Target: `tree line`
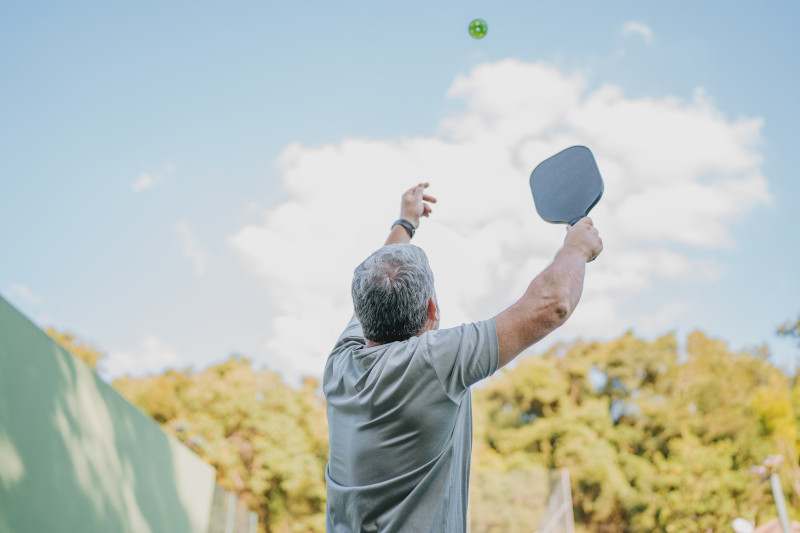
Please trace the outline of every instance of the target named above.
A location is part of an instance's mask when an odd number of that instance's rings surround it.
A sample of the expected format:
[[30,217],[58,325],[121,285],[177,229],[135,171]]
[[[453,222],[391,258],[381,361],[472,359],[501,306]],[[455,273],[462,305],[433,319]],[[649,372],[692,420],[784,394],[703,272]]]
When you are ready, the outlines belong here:
[[[760,524],[776,515],[767,475],[777,470],[792,518],[800,518],[800,379],[788,376],[769,363],[766,349],[733,353],[725,343],[695,331],[680,345],[674,334],[647,341],[629,333],[608,342],[576,342],[555,346],[544,354],[523,356],[515,367],[501,371],[473,391],[474,435],[470,511],[473,533],[531,531],[537,527],[547,495],[546,473],[555,469],[569,468],[575,521],[578,531],[679,532],[730,531],[733,518],[742,517]],[[160,375],[117,378],[112,386],[217,469],[219,484],[239,495],[259,515],[261,532],[299,533],[324,531],[326,501],[324,474],[328,451],[325,405],[318,381],[307,377],[299,387],[289,386],[277,373],[236,354],[224,362],[202,370],[170,370]],[[93,368],[102,363],[104,354],[71,334],[48,329],[50,334]],[[783,326],[779,333],[800,339],[800,320]],[[764,467],[764,459],[775,454],[784,457],[781,465]]]

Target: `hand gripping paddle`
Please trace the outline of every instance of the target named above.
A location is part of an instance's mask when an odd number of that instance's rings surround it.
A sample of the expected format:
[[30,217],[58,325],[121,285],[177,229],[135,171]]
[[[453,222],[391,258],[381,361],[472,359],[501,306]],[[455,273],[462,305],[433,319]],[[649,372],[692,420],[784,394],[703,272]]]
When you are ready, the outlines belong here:
[[601,198],[604,190],[603,181],[594,158],[590,150],[583,146],[573,146],[562,151],[540,163],[533,171],[530,177],[530,185],[536,209],[541,218],[550,223],[566,223],[573,225],[588,214]]

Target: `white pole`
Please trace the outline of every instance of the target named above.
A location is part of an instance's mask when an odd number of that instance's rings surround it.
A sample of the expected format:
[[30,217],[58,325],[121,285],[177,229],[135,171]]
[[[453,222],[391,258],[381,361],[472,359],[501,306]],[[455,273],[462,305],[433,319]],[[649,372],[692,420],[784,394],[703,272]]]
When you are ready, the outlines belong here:
[[564,494],[564,498],[566,505],[566,520],[568,531],[570,533],[574,533],[574,520],[572,503],[569,470],[565,468],[561,470],[562,476],[562,482]]
[[773,495],[778,512],[781,525],[784,533],[790,533],[790,529],[786,506],[782,489],[779,477],[777,473],[772,473],[770,477],[771,484]]
[[228,498],[228,503],[226,517],[226,522],[225,533],[234,533],[237,498],[235,493],[229,491]]
[[257,533],[258,515],[258,514],[254,512],[250,512],[250,522],[249,533]]

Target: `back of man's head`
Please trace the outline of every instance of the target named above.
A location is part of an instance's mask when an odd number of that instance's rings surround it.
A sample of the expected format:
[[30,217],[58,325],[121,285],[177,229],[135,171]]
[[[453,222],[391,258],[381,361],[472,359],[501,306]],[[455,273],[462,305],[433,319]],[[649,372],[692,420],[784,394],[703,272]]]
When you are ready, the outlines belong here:
[[425,253],[421,248],[408,244],[398,244],[383,247],[371,255],[355,269],[352,284],[352,294],[356,316],[362,325],[365,338],[375,343],[384,343],[408,339],[418,334],[423,330],[427,316],[428,301],[434,294],[433,275]]

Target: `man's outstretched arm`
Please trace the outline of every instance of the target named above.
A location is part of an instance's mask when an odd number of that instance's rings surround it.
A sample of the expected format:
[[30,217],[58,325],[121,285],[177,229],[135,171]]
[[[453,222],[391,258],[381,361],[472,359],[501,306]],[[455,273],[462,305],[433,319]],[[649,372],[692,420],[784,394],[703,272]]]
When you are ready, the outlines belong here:
[[[405,192],[402,197],[400,214],[400,218],[410,223],[415,229],[419,227],[421,217],[428,217],[432,211],[432,209],[429,203],[436,203],[437,199],[423,192],[430,185],[427,183],[421,183]],[[398,244],[408,244],[411,239],[410,231],[400,224],[397,224],[392,227],[385,245]]]
[[573,312],[581,296],[584,280],[586,263],[599,255],[603,247],[599,234],[589,218],[584,218],[568,229],[564,243],[551,264],[533,280],[520,300],[494,318],[499,342],[499,367],[506,365],[524,350],[540,340],[563,324]]

